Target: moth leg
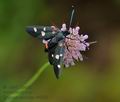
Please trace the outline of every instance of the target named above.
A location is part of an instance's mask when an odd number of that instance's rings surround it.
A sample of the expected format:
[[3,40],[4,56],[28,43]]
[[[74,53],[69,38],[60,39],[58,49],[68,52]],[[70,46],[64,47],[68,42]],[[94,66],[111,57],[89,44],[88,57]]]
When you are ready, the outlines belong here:
[[46,43],[45,46],[46,49],[48,49],[48,43]]

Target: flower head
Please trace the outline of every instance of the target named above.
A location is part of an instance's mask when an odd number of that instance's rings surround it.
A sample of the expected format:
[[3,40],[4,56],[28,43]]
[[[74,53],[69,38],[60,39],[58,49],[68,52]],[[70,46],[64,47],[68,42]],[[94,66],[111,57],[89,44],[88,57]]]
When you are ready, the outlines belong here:
[[[71,28],[70,26],[69,30],[70,34],[67,36],[66,36],[64,45],[65,47],[65,51],[63,59],[63,64],[64,62],[65,67],[69,67],[71,65],[75,65],[74,61],[76,61],[74,60],[80,61],[78,60],[83,61],[83,57],[81,53],[83,51],[85,51],[90,48],[89,47],[90,43],[86,42],[87,38],[88,40],[88,35],[84,35],[82,34],[80,35],[79,33],[80,27],[78,26],[74,28]],[[66,25],[67,24],[63,24],[61,30],[65,31],[66,29],[67,31]]]

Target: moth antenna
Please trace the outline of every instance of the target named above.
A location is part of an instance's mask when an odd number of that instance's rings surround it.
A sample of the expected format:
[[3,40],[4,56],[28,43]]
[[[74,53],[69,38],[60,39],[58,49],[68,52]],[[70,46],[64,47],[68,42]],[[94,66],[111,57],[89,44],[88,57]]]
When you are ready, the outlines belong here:
[[74,14],[75,10],[73,5],[72,8],[73,8],[72,11],[70,21],[69,27],[71,27],[71,26],[73,19]]
[[80,21],[79,9],[76,10],[77,21],[77,25],[81,24],[80,23],[79,19]]

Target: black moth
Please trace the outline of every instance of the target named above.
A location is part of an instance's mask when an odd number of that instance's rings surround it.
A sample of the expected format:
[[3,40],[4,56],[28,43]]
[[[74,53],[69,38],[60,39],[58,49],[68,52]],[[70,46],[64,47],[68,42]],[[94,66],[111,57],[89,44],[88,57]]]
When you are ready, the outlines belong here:
[[[41,39],[45,45],[45,51],[48,52],[48,59],[50,64],[53,65],[55,76],[56,74],[56,78],[59,78],[60,74],[60,71],[63,60],[64,52],[64,41],[66,36],[70,34],[71,33],[67,30],[63,30],[59,29],[54,26],[28,26],[27,29],[26,29],[28,33],[34,37]],[[70,25],[71,25],[74,12],[74,8],[73,8],[70,21]]]
[[28,26],[27,28],[27,32],[34,37],[41,39],[43,42],[44,44],[45,42],[45,51],[48,52],[48,58],[51,65],[53,65],[55,74],[57,78],[59,78],[61,65],[63,60],[64,50],[64,45],[63,47],[65,37],[69,34],[70,34],[69,31],[62,31],[57,28],[53,27],[54,26],[48,27],[50,26]]

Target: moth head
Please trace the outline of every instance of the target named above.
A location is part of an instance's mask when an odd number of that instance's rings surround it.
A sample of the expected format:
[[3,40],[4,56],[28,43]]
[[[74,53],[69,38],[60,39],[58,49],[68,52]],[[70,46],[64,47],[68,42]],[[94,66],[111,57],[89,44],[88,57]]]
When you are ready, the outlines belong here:
[[59,30],[57,27],[53,26],[51,26],[52,32],[58,32]]

